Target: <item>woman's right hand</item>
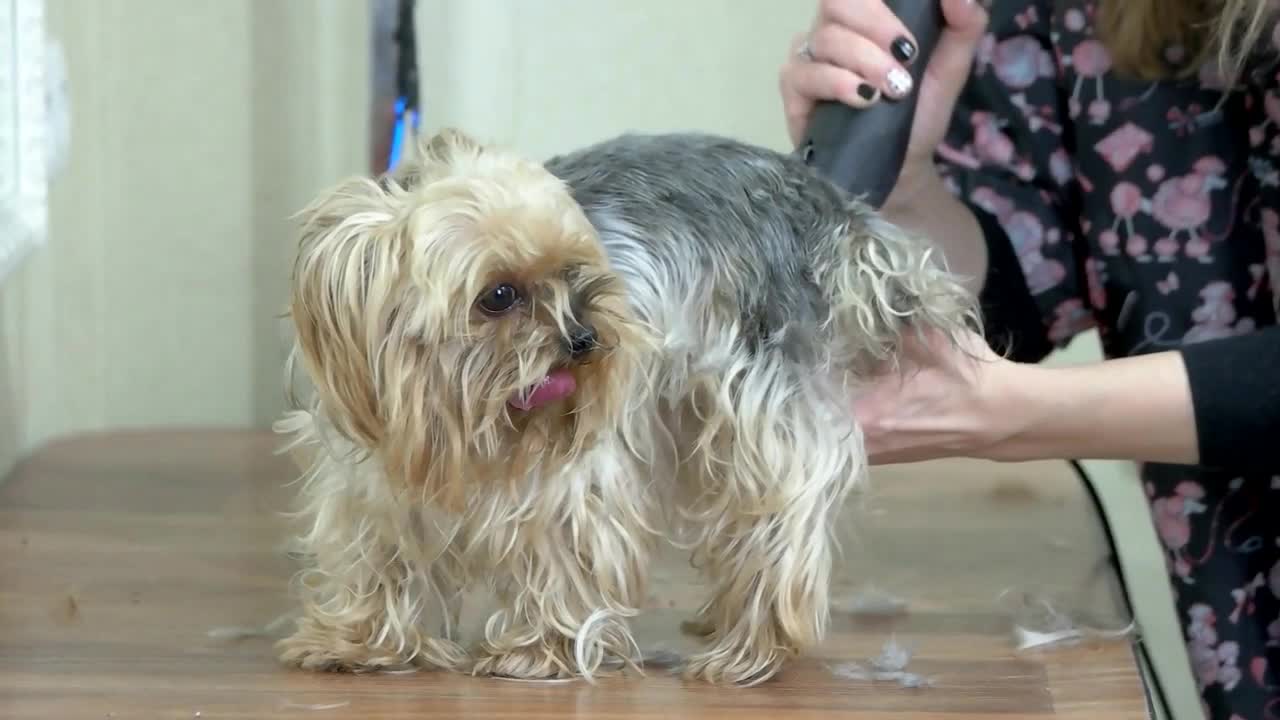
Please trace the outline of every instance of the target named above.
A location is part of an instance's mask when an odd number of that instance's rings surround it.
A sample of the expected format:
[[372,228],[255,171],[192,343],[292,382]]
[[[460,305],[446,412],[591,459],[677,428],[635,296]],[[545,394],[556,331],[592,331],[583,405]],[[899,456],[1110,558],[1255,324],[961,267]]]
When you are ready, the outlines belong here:
[[[860,108],[879,102],[893,101],[910,92],[919,92],[916,114],[899,188],[932,171],[933,154],[947,129],[954,106],[971,70],[972,62],[987,23],[987,13],[976,0],[941,0],[946,24],[917,90],[911,86],[911,76],[905,69],[915,58],[917,47],[911,34],[882,0],[820,0],[818,12],[809,34],[795,38],[787,61],[780,71],[779,82],[788,129],[793,143],[799,144],[814,106],[820,101],[835,100]],[[812,59],[798,54],[806,40]]]

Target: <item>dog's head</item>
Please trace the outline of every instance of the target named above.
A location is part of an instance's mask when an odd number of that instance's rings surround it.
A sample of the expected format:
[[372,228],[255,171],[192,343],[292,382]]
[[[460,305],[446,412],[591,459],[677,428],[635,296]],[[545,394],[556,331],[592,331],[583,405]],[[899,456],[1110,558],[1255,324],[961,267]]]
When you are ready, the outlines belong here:
[[640,331],[630,318],[621,281],[610,271],[596,232],[565,186],[540,165],[480,144],[457,131],[445,131],[420,143],[415,156],[392,177],[352,180],[318,198],[301,212],[302,234],[292,280],[290,314],[296,328],[298,349],[327,421],[350,441],[379,455],[390,471],[409,481],[458,485],[486,465],[540,462],[579,451],[592,432],[606,431],[625,400],[629,361]]

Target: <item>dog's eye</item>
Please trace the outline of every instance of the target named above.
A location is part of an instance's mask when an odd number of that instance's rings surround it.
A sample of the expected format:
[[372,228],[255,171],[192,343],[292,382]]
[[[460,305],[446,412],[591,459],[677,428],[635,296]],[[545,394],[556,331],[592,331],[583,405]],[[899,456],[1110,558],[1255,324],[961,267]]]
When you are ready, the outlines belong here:
[[501,314],[511,309],[519,299],[519,294],[515,287],[510,284],[503,283],[489,290],[479,298],[478,303],[480,309],[489,314]]

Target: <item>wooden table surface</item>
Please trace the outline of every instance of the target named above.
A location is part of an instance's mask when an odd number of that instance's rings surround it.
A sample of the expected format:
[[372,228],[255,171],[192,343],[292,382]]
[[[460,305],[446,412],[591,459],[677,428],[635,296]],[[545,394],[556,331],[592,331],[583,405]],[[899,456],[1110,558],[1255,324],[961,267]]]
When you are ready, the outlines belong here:
[[[908,720],[990,718],[1147,718],[1148,706],[1130,640],[1091,640],[1072,646],[1017,651],[1011,600],[1032,592],[1073,617],[1107,629],[1129,623],[1094,508],[1065,462],[1013,466],[952,462],[876,470],[871,491],[850,508],[833,635],[820,652],[793,665],[775,681],[753,689],[723,689],[679,682],[662,671],[600,683],[526,683],[438,674],[348,676],[309,674],[276,665],[269,636],[224,638],[226,627],[263,627],[290,609],[284,585],[293,568],[279,550],[292,466],[273,452],[275,439],[257,432],[117,433],[64,441],[29,458],[0,489],[0,719],[253,718],[608,718],[847,718]],[[676,555],[658,568],[658,590],[636,631],[646,650],[680,653],[692,645],[677,629],[697,601],[699,588]],[[859,678],[851,662],[864,669],[889,638],[912,651],[907,670],[929,680],[924,688]],[[894,594],[906,603],[898,613],[868,613],[858,608],[870,589]]]

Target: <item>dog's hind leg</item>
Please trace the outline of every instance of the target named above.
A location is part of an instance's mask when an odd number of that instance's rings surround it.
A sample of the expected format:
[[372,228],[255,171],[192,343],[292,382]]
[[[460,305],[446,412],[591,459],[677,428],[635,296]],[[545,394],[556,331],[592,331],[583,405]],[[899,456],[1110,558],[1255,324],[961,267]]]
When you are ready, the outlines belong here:
[[721,398],[713,415],[701,410],[704,431],[686,470],[683,490],[695,496],[684,519],[700,524],[701,538],[693,558],[713,583],[712,595],[690,628],[704,635],[709,646],[689,660],[685,676],[717,683],[754,684],[772,678],[789,658],[821,642],[829,619],[829,594],[835,551],[834,523],[847,495],[861,475],[861,440],[848,409],[821,375],[796,367],[778,353],[753,359],[727,387],[702,394]]

